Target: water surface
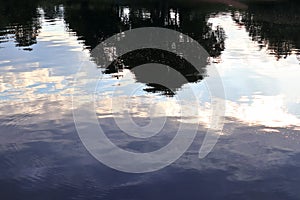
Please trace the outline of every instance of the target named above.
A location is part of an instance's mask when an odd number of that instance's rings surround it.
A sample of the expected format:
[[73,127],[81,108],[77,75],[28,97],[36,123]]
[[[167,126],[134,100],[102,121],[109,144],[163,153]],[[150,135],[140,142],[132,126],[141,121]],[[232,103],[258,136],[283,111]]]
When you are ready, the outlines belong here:
[[[300,72],[299,2],[295,1],[256,3],[246,1],[245,5],[236,7],[223,3],[193,3],[149,1],[140,2],[128,1],[31,1],[1,1],[0,8],[0,197],[6,199],[175,199],[299,199],[300,155],[300,93],[298,89]],[[147,152],[155,150],[167,144],[176,132],[180,123],[200,124],[197,138],[185,154],[173,164],[159,171],[146,174],[127,174],[110,169],[93,158],[83,146],[76,132],[72,111],[72,94],[75,76],[82,63],[87,63],[103,77],[97,88],[95,105],[99,122],[112,141],[122,148],[136,152]],[[118,33],[138,27],[162,27],[179,31],[189,36],[201,44],[209,54],[209,63],[197,74],[184,62],[181,68],[170,60],[167,64],[177,66],[180,73],[188,80],[169,89],[152,83],[133,67],[153,58],[162,60],[161,55],[147,50],[139,52],[140,58],[129,54],[122,59],[123,64],[113,63],[107,70],[100,67],[90,51],[102,41]],[[198,152],[210,119],[210,97],[205,82],[208,78],[211,64],[216,66],[222,79],[226,96],[226,120],[221,137],[211,153],[205,159],[198,159]],[[151,118],[168,117],[166,125],[160,134],[148,140],[132,138],[120,131],[113,117],[125,117],[121,105],[123,98],[130,102],[127,110],[138,125],[146,125]],[[192,114],[193,104],[186,89],[191,87],[199,99],[199,115]],[[186,105],[182,109],[175,98],[181,94]],[[181,109],[188,113],[185,119],[180,118]],[[167,77],[169,72],[165,71],[162,77]],[[163,58],[170,56],[164,53]],[[112,98],[115,103],[111,106]]]

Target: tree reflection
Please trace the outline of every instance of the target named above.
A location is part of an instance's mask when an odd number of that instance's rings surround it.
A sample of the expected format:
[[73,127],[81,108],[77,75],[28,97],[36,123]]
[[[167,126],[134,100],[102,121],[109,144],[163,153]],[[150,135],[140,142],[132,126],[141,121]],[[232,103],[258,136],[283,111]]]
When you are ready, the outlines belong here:
[[273,55],[278,59],[285,58],[293,53],[299,53],[300,45],[299,33],[300,31],[300,25],[299,21],[300,15],[300,5],[298,1],[288,1],[290,2],[268,3],[255,3],[249,4],[248,10],[244,12],[234,12],[232,16],[236,23],[243,25],[247,28],[246,29],[253,40],[258,42],[258,43],[261,48],[266,47],[269,53]]
[[[205,4],[198,7],[191,7],[175,1],[148,1],[121,0],[117,2],[108,0],[99,2],[95,0],[78,0],[74,1],[62,0],[44,1],[36,0],[20,1],[16,0],[8,1],[0,0],[0,33],[1,41],[5,41],[13,35],[17,46],[27,50],[31,50],[31,46],[37,42],[37,37],[40,27],[40,17],[37,9],[40,7],[44,10],[44,16],[46,20],[52,20],[58,17],[64,18],[69,29],[76,32],[79,38],[83,40],[87,48],[92,49],[97,46],[100,42],[116,34],[130,29],[142,27],[162,27],[179,31],[191,37],[204,47],[211,57],[219,57],[224,49],[225,35],[224,30],[220,27],[213,28],[211,24],[207,23],[207,19],[214,13],[225,10],[225,7],[215,4],[211,7]],[[269,53],[274,55],[278,59],[285,58],[293,53],[298,54],[297,58],[299,59],[300,51],[300,41],[299,37],[300,27],[300,9],[299,2],[291,0],[286,0],[289,2],[269,3],[249,3],[247,11],[232,12],[233,19],[239,24],[244,26],[253,40],[256,41],[261,48],[267,48]],[[162,54],[164,59],[168,58],[173,63],[164,63],[172,67],[177,70],[186,77],[187,82],[192,82],[201,81],[205,75],[205,66],[200,70],[200,74],[192,70],[188,63],[176,58],[176,63],[173,57],[164,53],[156,54],[150,51],[133,52],[139,55],[127,54],[127,57],[122,57],[114,56],[119,59],[106,69],[105,73],[110,74],[114,77],[119,77],[119,73],[125,68],[129,69],[136,75],[137,81],[147,84],[150,87],[145,91],[152,92],[160,92],[166,95],[171,95],[183,86],[186,83],[181,83],[175,86],[168,91],[164,87],[147,82],[146,79],[135,71],[134,67],[141,63],[141,60],[146,61],[153,59],[162,62]],[[164,77],[169,77],[168,71]],[[60,9],[65,9],[62,13]]]
[[[171,52],[155,49],[144,49],[140,50],[136,50],[123,55],[119,57],[108,66],[103,72],[107,74],[112,74],[116,77],[125,68],[130,69],[135,76],[136,81],[146,84],[148,86],[143,90],[152,93],[158,93],[162,94],[166,96],[171,96],[175,95],[176,91],[181,88],[185,84],[191,82],[195,82],[199,81],[203,79],[206,73],[206,62],[198,69],[197,69],[183,58]],[[149,65],[140,69],[137,67],[149,63],[156,63],[160,64],[159,69],[155,69],[155,65]],[[157,84],[158,83],[165,83],[165,85]],[[176,71],[168,69],[171,68],[176,70]],[[180,78],[184,75],[184,79]],[[177,74],[178,71],[181,75]]]
[[13,34],[16,42],[16,46],[21,47],[26,47],[25,50],[31,50],[30,46],[36,43],[36,38],[38,34],[38,30],[40,29],[40,24],[37,11],[38,0],[19,1],[17,0],[8,1],[0,0],[0,30],[1,28],[0,36],[5,39],[9,34]]
[[[162,27],[177,30],[189,36],[200,43],[208,52],[211,56],[215,57],[219,56],[224,49],[225,34],[221,26],[214,29],[206,22],[211,11],[202,9],[196,11],[192,8],[170,5],[166,2],[162,1],[158,1],[152,4],[143,4],[143,6],[135,5],[97,4],[90,1],[85,1],[78,3],[72,3],[65,5],[65,18],[70,28],[78,33],[84,40],[86,45],[92,49],[105,39],[113,35],[130,29],[142,27]],[[200,73],[187,62],[180,58],[177,58],[164,52],[153,51],[149,49],[140,51],[133,52],[119,58],[106,69],[105,73],[110,74],[114,77],[119,77],[119,73],[125,68],[130,69],[135,75],[137,81],[149,85],[144,91],[151,92],[158,92],[164,95],[171,96],[186,83],[191,82],[201,81],[205,75],[205,65],[200,69]],[[164,86],[152,83],[141,73],[134,70],[134,67],[149,62],[161,63],[170,66],[179,71],[188,81],[176,83],[171,83],[171,88],[165,88]],[[164,74],[160,77],[172,80],[176,78],[167,70],[163,70]],[[117,53],[114,58],[118,57]]]

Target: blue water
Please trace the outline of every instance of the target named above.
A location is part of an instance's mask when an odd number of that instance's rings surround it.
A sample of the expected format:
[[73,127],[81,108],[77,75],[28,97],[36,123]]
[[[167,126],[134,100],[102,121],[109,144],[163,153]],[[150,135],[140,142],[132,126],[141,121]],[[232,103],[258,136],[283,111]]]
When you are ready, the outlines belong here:
[[[259,3],[247,3],[237,7],[223,3],[148,2],[118,1],[47,1],[31,0],[26,3],[17,1],[0,1],[0,189],[0,199],[107,199],[111,200],[164,199],[299,199],[300,169],[300,93],[298,88],[300,72],[299,2],[294,1]],[[90,51],[104,40],[113,35],[130,29],[149,26],[167,28],[179,31],[191,37],[204,47],[209,54],[208,75],[190,77],[187,83],[178,85],[171,91],[156,85],[149,84],[129,67],[135,62],[129,59],[125,68],[106,71],[98,68]],[[83,62],[88,65],[103,78],[95,91],[95,109],[100,125],[110,139],[121,148],[135,152],[148,152],[164,147],[174,136],[180,123],[199,124],[198,134],[189,149],[177,160],[167,167],[155,172],[138,174],[125,173],[109,168],[98,161],[86,150],[77,133],[72,112],[72,98],[83,98],[85,94],[74,96],[75,79]],[[209,74],[211,65],[215,66],[222,80],[225,94],[224,100],[226,107],[224,128],[217,143],[205,159],[198,159],[198,153],[210,121],[210,95],[205,83],[211,78]],[[138,125],[146,125],[150,118],[159,119],[165,116],[169,117],[161,134],[149,139],[133,138],[123,133],[115,122],[115,117],[125,117],[121,105],[125,98],[131,103],[126,109]],[[195,116],[192,111],[195,107],[187,91],[190,87],[199,99],[199,113]],[[184,101],[183,108],[179,105],[177,97],[181,95]],[[182,110],[186,111],[184,120],[180,115]],[[182,69],[181,74],[188,74],[187,69]]]

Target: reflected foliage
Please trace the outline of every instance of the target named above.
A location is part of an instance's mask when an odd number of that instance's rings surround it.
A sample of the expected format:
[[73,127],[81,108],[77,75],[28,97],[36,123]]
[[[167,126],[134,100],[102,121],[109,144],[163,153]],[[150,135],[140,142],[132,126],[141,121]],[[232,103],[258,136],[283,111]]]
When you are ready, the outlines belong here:
[[[198,4],[194,6],[186,2],[147,0],[142,2],[135,0],[100,0],[36,0],[20,1],[16,0],[8,1],[0,0],[0,43],[13,39],[17,46],[25,50],[32,50],[32,45],[37,43],[37,38],[41,24],[40,11],[43,10],[43,17],[49,21],[59,18],[64,18],[69,30],[76,33],[81,41],[83,41],[86,48],[92,49],[102,41],[113,35],[130,29],[142,27],[162,27],[179,31],[191,37],[204,47],[211,57],[220,57],[225,47],[225,33],[221,27],[214,27],[206,21],[209,17],[223,11],[228,11],[228,7],[220,4]],[[232,16],[236,23],[245,26],[251,38],[259,44],[260,48],[267,48],[269,53],[274,55],[277,59],[284,58],[291,54],[296,53],[299,60],[300,39],[299,35],[300,29],[300,2],[293,0],[287,0],[278,2],[258,3],[258,1],[246,1],[248,5],[247,10],[237,11],[232,7]],[[147,82],[145,78],[132,69],[145,61],[158,62],[168,65],[180,72],[188,82],[194,82],[201,81],[205,75],[205,66],[198,72],[189,65],[189,63],[173,56],[172,58],[164,52],[155,53],[148,50],[128,54],[124,57],[120,57],[114,62],[104,72],[118,78],[120,73],[125,68],[129,69],[135,74],[137,81],[144,83],[150,87],[144,90],[151,92],[158,92],[171,96],[186,83],[175,84],[168,90],[162,86]],[[173,78],[165,71],[164,77]],[[168,63],[162,62],[167,58],[171,61]]]
[[[105,39],[113,35],[130,29],[142,27],[161,27],[179,31],[189,36],[200,43],[208,52],[211,56],[215,57],[220,56],[222,51],[224,50],[225,34],[221,27],[212,28],[211,24],[206,23],[208,18],[212,12],[211,10],[206,10],[205,7],[195,11],[193,8],[171,5],[167,2],[163,1],[157,1],[151,4],[143,4],[143,6],[136,4],[98,4],[93,1],[83,1],[85,2],[69,3],[65,6],[65,18],[70,28],[81,36],[87,46],[92,49]],[[199,81],[203,79],[205,70],[205,65],[199,72],[195,69],[187,62],[163,52],[152,51],[148,49],[147,51],[144,50],[130,53],[114,62],[105,70],[105,73],[112,74],[113,77],[119,77],[119,73],[125,68],[130,69],[135,75],[138,82],[144,83],[150,87],[144,89],[149,92],[160,93],[169,96],[171,96],[186,83]],[[169,89],[157,84],[150,83],[146,76],[134,70],[134,67],[148,62],[164,64],[170,66],[178,71],[185,77],[186,81],[184,82],[171,83],[171,87]],[[161,79],[177,80],[168,70],[162,70],[162,74]]]
[[299,54],[300,44],[300,39],[299,35],[300,31],[300,1],[283,1],[285,2],[259,3],[253,3],[249,4],[248,10],[240,12],[233,12],[232,16],[236,23],[240,24],[245,26],[249,34],[253,40],[258,42],[260,48],[266,47],[270,54],[274,55],[277,59],[286,58],[293,53]]
[[36,43],[36,38],[38,34],[40,27],[39,16],[37,12],[38,0],[34,0],[22,1],[15,0],[9,1],[1,0],[0,3],[0,36],[2,42],[8,41],[10,35],[14,35],[15,43],[16,41],[16,46],[20,47],[24,47],[25,50],[31,50],[30,46]]
[[[162,94],[166,96],[171,96],[175,95],[176,91],[180,88],[185,84],[191,82],[196,82],[201,80],[204,78],[206,71],[206,63],[203,63],[203,66],[199,69],[197,69],[184,59],[171,52],[155,49],[143,49],[130,52],[119,57],[110,65],[104,70],[104,73],[109,74],[113,74],[113,76],[118,77],[119,72],[122,72],[124,68],[130,69],[135,76],[136,81],[144,83],[148,86],[143,90],[152,93],[158,93]],[[149,64],[148,68],[144,66],[142,71],[137,67],[148,63],[155,63],[162,64],[159,70]],[[180,79],[179,74],[169,69],[170,67],[180,73],[185,79]],[[156,83],[165,83],[165,87],[161,84]]]
[[85,40],[85,44],[92,49],[100,42],[117,33],[134,28],[145,27],[162,27],[180,31],[181,32],[188,35],[199,42],[210,54],[212,56],[219,56],[224,49],[225,34],[221,27],[217,27],[217,30],[213,30],[211,26],[207,23],[207,19],[212,12],[212,10],[206,10],[203,8],[196,11],[192,8],[178,7],[171,6],[166,2],[158,2],[148,5],[143,4],[143,7],[136,5],[109,4],[109,3],[98,4],[93,1],[82,1],[78,2],[69,2],[65,7],[65,18],[70,28],[78,33]]

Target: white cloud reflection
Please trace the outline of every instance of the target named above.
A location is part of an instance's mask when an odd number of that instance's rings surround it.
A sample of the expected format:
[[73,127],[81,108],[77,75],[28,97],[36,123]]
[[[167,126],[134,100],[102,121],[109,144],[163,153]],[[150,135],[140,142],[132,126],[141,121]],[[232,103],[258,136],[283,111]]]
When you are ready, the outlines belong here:
[[296,89],[299,84],[300,67],[296,55],[292,55],[286,58],[277,61],[273,55],[269,55],[266,48],[259,49],[258,44],[252,40],[246,31],[245,27],[235,24],[230,15],[231,14],[227,14],[208,19],[215,26],[219,25],[224,28],[227,38],[225,44],[225,50],[222,54],[221,61],[217,66],[223,80],[225,91],[227,97],[226,110],[226,115],[237,119],[250,125],[261,125],[273,127],[300,126],[300,112],[299,108],[300,90]]

